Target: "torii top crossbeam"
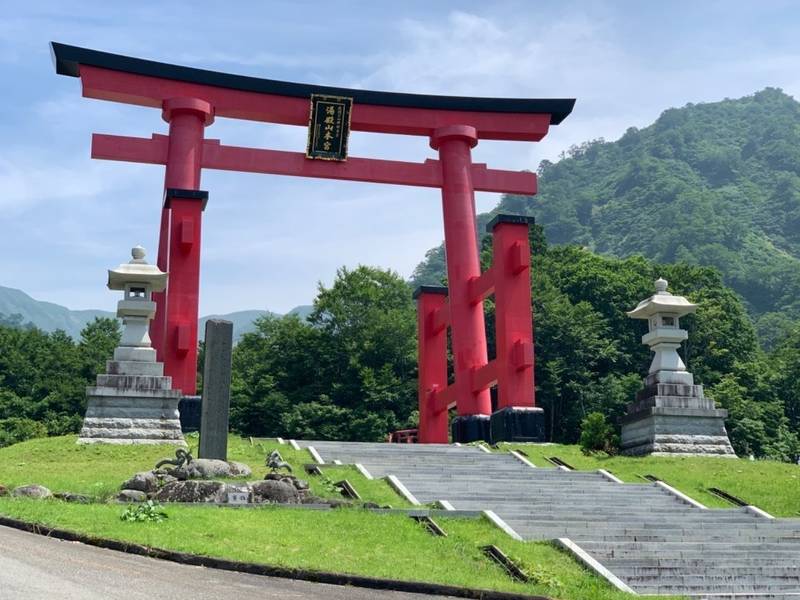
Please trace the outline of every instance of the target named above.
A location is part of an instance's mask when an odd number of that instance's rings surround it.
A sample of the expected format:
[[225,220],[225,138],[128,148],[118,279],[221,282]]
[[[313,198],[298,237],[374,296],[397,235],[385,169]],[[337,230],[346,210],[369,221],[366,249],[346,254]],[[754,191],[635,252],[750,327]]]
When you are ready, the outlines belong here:
[[[142,138],[93,134],[92,158],[165,165],[165,200],[162,213],[158,266],[171,274],[168,291],[156,298],[158,308],[152,331],[153,342],[175,386],[192,395],[195,388],[201,214],[208,194],[199,190],[202,169],[216,169],[442,188],[455,355],[460,350],[468,363],[480,362],[486,353],[482,314],[472,305],[460,310],[456,298],[460,282],[480,274],[475,236],[474,190],[533,195],[536,190],[536,174],[491,169],[471,162],[470,149],[480,140],[540,141],[551,124],[559,124],[573,109],[574,99],[533,99],[477,98],[408,94],[307,85],[229,74],[127,57],[53,42],[51,48],[57,73],[80,78],[84,97],[158,108],[169,125],[169,134]],[[302,126],[309,125],[309,104],[312,93],[351,98],[350,128],[355,131],[425,136],[439,153],[439,159],[416,163],[351,157],[341,162],[308,159],[305,153],[229,146],[204,138],[204,128],[220,117]],[[488,394],[474,406],[487,404]],[[483,344],[482,354],[473,347]]]

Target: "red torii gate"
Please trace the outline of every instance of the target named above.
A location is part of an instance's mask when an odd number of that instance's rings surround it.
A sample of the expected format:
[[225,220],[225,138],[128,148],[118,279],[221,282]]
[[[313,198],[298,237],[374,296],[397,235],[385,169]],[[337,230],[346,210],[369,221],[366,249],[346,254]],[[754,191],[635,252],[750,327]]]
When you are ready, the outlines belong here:
[[[451,325],[456,385],[453,400],[466,427],[454,427],[456,442],[488,438],[488,420],[492,410],[488,387],[496,379],[489,378],[482,298],[493,289],[499,293],[498,282],[481,276],[477,248],[474,190],[529,195],[536,193],[536,177],[533,173],[498,170],[471,161],[471,149],[481,140],[541,141],[551,124],[559,124],[572,110],[574,99],[505,99],[432,96],[313,86],[228,74],[132,58],[53,42],[51,46],[57,73],[80,78],[84,97],[158,108],[169,125],[169,135],[154,134],[149,138],[93,134],[92,158],[165,165],[165,190],[159,242],[158,266],[171,274],[168,289],[155,297],[158,307],[151,335],[166,374],[173,378],[173,385],[187,395],[195,394],[201,219],[209,193],[199,190],[202,168],[442,188],[442,195],[449,290],[448,317]],[[309,160],[304,153],[228,146],[204,137],[204,129],[220,117],[302,126],[309,125],[309,101],[312,93],[352,98],[350,129],[357,131],[426,136],[440,158],[417,163],[352,157],[345,162]],[[532,374],[529,390],[516,393],[507,406],[534,407]],[[471,381],[478,370],[488,377],[481,388],[461,383]],[[420,394],[421,410],[426,411],[428,394]],[[532,372],[532,344],[520,351],[529,355]],[[476,297],[475,285],[485,287]]]

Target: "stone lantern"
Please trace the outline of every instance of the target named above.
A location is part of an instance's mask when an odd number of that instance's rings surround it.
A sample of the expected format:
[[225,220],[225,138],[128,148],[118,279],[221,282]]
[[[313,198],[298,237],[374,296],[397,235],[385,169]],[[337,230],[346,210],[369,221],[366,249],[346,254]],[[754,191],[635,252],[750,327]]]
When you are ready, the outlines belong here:
[[637,395],[636,401],[627,406],[627,414],[622,420],[621,451],[625,455],[666,454],[735,456],[724,426],[727,411],[715,407],[713,400],[704,397],[702,385],[695,385],[693,375],[688,371],[678,352],[681,343],[689,337],[687,331],[680,328],[680,318],[695,312],[697,306],[681,296],[676,296],[667,291],[668,282],[660,277],[655,283],[655,294],[639,303],[635,309],[627,313],[630,318],[648,320],[648,331],[642,338],[642,343],[648,345],[654,354],[643,388]]
[[149,264],[145,259],[145,250],[139,245],[131,250],[132,260],[128,263],[121,264],[117,269],[108,271],[108,289],[113,290],[124,291],[124,297],[117,304],[117,315],[123,322],[124,328],[119,348],[115,352],[114,358],[119,361],[146,360],[152,357],[152,362],[155,362],[155,351],[151,346],[151,340],[149,336],[149,322],[155,315],[156,304],[152,299],[152,292],[160,292],[166,288],[167,274],[159,270],[157,266]]
[[677,351],[681,343],[688,338],[688,332],[680,327],[679,318],[696,311],[697,306],[681,296],[675,296],[667,291],[668,281],[660,278],[655,282],[656,294],[639,303],[635,309],[627,313],[629,317],[636,319],[647,319],[649,332],[642,337],[642,343],[647,345],[655,353],[649,369],[647,385],[658,382],[665,383],[679,383],[689,385],[693,385],[693,375],[687,372],[684,364]]
[[163,376],[163,364],[156,362],[156,351],[150,346],[149,323],[155,314],[156,306],[151,293],[165,290],[168,275],[146,261],[144,249],[137,245],[131,250],[132,260],[108,272],[108,289],[124,292],[123,299],[118,302],[117,315],[123,322],[123,331],[119,346],[114,351],[113,359],[107,362],[106,373],[97,375],[97,385],[87,388],[87,409],[78,443],[152,444],[161,443],[185,444],[181,431],[178,409],[181,392],[171,388],[171,378]]

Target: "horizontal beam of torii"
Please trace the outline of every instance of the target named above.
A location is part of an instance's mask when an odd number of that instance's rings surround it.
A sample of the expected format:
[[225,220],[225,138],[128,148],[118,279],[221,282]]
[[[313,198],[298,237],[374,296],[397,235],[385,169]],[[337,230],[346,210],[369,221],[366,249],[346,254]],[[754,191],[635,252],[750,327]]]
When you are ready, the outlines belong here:
[[[438,160],[428,159],[422,163],[350,157],[343,163],[327,161],[309,161],[303,153],[222,145],[219,140],[206,139],[203,144],[200,164],[202,168],[257,173],[308,177],[437,188],[442,188],[442,170]],[[99,159],[166,165],[168,157],[169,139],[167,135],[153,134],[151,139],[103,134],[93,134],[91,157]],[[528,195],[534,195],[537,190],[537,182],[535,173],[489,169],[483,163],[473,163],[471,167],[474,189],[479,191]]]

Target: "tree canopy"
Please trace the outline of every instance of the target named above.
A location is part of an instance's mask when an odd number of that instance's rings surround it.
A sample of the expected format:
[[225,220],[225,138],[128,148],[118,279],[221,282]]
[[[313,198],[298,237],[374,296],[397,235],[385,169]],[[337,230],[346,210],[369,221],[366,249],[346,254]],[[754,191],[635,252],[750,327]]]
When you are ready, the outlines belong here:
[[415,311],[408,284],[396,273],[371,267],[360,266],[352,270],[341,268],[331,288],[320,285],[312,312],[306,322],[293,315],[282,317],[264,317],[258,320],[256,332],[245,335],[234,351],[234,367],[231,424],[241,432],[312,439],[382,440],[389,431],[412,425],[416,401],[416,366]]
[[[105,363],[111,356],[120,336],[119,324],[115,319],[99,318],[85,327],[77,344],[63,330],[47,333],[30,326],[23,326],[19,319],[6,319],[0,326],[0,420],[3,424],[0,429],[6,432],[6,441],[18,441],[9,431],[22,431],[29,435],[45,433],[55,435],[78,431],[86,406],[85,390],[87,385],[93,385],[97,373],[103,370]],[[30,422],[36,422],[40,426],[34,427]],[[0,436],[0,446],[4,442]]]

